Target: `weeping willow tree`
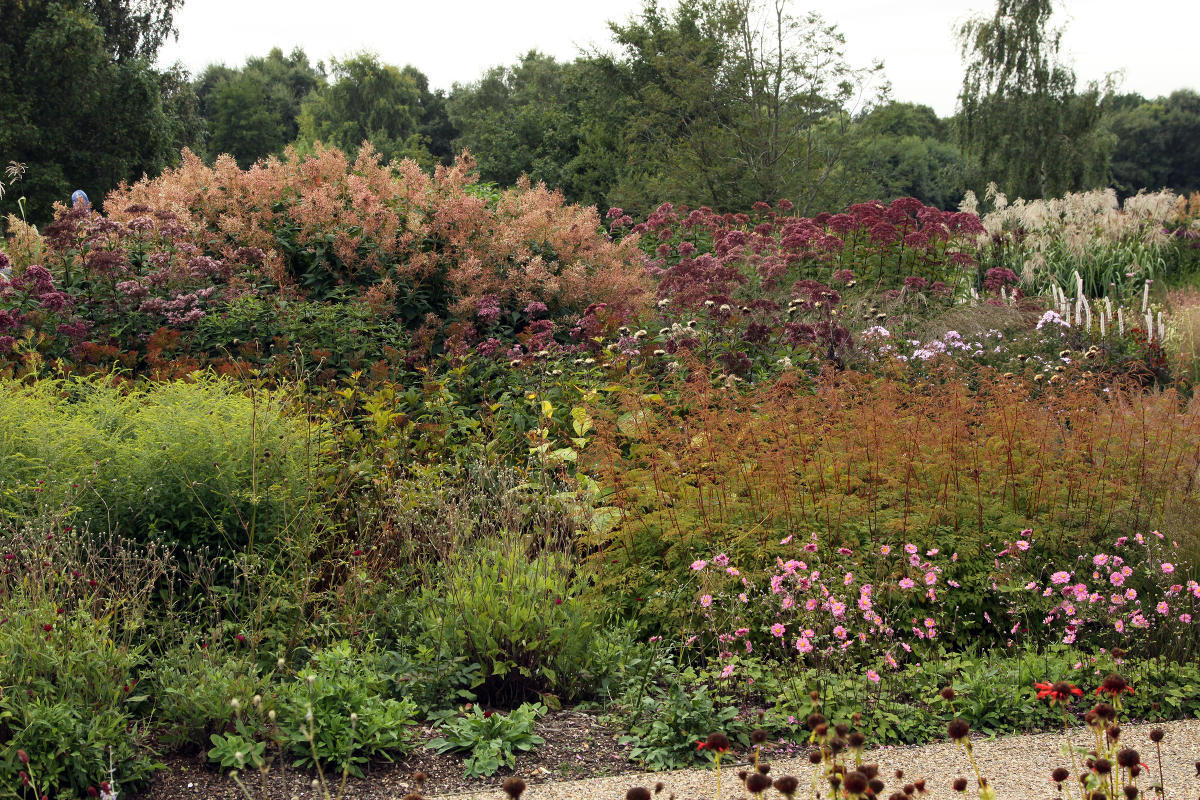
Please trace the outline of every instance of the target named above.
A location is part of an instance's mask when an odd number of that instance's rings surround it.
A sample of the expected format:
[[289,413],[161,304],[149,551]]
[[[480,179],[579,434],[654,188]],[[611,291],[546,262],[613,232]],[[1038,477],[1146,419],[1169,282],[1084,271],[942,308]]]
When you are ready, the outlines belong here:
[[1107,185],[1110,159],[1115,140],[1103,124],[1104,110],[1112,91],[1108,80],[1103,87],[1093,82],[1077,93],[1075,72],[1058,60],[1063,29],[1049,27],[1055,0],[998,0],[993,17],[974,17],[960,27],[959,37],[966,66],[960,98],[959,134],[962,150],[977,162],[985,178],[994,180],[1008,196],[1051,197],[1064,192]]

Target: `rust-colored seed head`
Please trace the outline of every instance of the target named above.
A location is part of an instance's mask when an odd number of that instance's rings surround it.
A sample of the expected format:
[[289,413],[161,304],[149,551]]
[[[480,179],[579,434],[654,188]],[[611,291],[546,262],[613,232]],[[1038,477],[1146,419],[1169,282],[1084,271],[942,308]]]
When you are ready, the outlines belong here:
[[645,787],[638,786],[629,789],[626,794],[626,800],[651,800],[651,791]]
[[1125,748],[1117,752],[1117,763],[1122,767],[1128,769],[1137,766],[1141,760],[1139,753],[1135,750],[1131,748]]
[[955,779],[952,785],[955,792],[965,792],[968,781],[964,778],[960,777]]
[[953,701],[956,696],[955,690],[950,686],[945,686],[939,693],[942,698],[948,701]]
[[847,738],[850,747],[857,749],[862,748],[865,744],[866,739],[865,735],[858,731],[852,731]]
[[1053,770],[1051,775],[1053,780],[1057,783],[1061,783],[1067,780],[1071,776],[1068,770],[1062,767],[1058,767]]
[[1111,773],[1112,765],[1108,759],[1102,758],[1097,758],[1091,767],[1100,775],[1107,775]]
[[741,782],[745,783],[749,773],[745,770],[739,770],[736,774]]
[[815,702],[819,699],[819,692],[815,691],[811,691],[809,695],[811,700]]
[[426,773],[422,771],[418,771],[412,775],[412,779],[419,789],[422,789],[425,783],[429,779]]
[[1140,775],[1141,771],[1141,765],[1135,765],[1129,768],[1131,777],[1136,778]]
[[815,727],[814,730],[815,735],[819,738],[823,738],[828,735],[829,730],[828,725],[822,724]]
[[970,730],[970,726],[965,720],[959,719],[955,719],[948,723],[947,730],[949,738],[956,741],[967,738]]
[[822,752],[818,749],[814,749],[809,752],[808,758],[811,764],[819,764],[822,760]]
[[782,776],[774,781],[774,788],[780,793],[790,800],[796,792],[799,786],[799,780],[793,776]]
[[522,794],[526,789],[526,783],[522,779],[515,777],[510,777],[503,782],[501,788],[504,793],[514,800],[518,800]]
[[755,729],[750,735],[751,742],[756,745],[760,745],[766,741],[768,737],[767,731],[760,729]]
[[868,783],[868,786],[871,792],[877,796],[884,790],[885,786],[884,782],[878,778],[871,778]]
[[424,800],[424,797],[420,794],[416,792],[412,792],[403,796],[402,800]]
[[926,781],[923,779],[919,779],[913,782],[918,793],[924,793],[926,790]]
[[841,774],[835,772],[828,777],[828,780],[832,788],[836,791],[840,787],[842,780]]
[[889,796],[888,800],[905,800],[906,796],[899,792],[896,792]]
[[1153,743],[1159,743],[1164,739],[1165,733],[1162,728],[1155,728],[1150,731],[1149,738]]
[[1123,788],[1123,791],[1127,800],[1134,800],[1138,797],[1139,791],[1136,786],[1128,785]]
[[772,780],[763,774],[755,772],[749,775],[746,782],[746,788],[751,794],[758,795],[770,788],[772,785]]
[[827,722],[826,718],[820,713],[813,713],[808,716],[807,721],[808,727],[813,730],[820,726],[825,725]]
[[1118,741],[1122,730],[1119,725],[1111,724],[1106,729],[1106,733],[1110,741],[1114,742]]
[[864,764],[859,768],[870,780],[879,776],[879,765],[876,763],[870,763]]
[[771,767],[770,763],[763,762],[758,765],[757,770],[758,773],[765,775],[769,774]]
[[718,732],[714,732],[709,734],[705,742],[706,748],[712,751],[720,753],[730,750],[730,741],[725,734]]
[[846,738],[849,732],[849,727],[844,723],[839,723],[834,726],[835,731],[839,737]]
[[834,755],[838,755],[845,750],[847,744],[845,740],[839,737],[834,737],[829,744],[830,750]]
[[896,780],[902,780],[904,776],[903,770],[899,769],[894,771],[894,776]]
[[856,795],[860,795],[865,793],[868,787],[868,780],[865,775],[858,771],[853,771],[846,774],[844,781],[844,787],[847,794]]
[[663,791],[665,787],[664,783],[660,781],[655,784],[654,790],[654,794],[659,794]]
[[1106,702],[1103,702],[1096,705],[1092,711],[1100,718],[1107,721],[1115,720],[1116,716],[1116,710],[1112,705]]

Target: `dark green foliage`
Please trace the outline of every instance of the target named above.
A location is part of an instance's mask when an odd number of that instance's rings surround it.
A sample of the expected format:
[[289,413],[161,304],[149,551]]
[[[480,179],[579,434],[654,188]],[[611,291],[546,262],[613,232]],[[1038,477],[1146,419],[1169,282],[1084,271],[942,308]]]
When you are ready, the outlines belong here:
[[[5,0],[0,5],[0,145],[0,156],[26,164],[29,168],[18,194],[28,197],[27,212],[34,222],[49,219],[53,201],[67,201],[72,189],[81,188],[97,201],[121,182],[135,180],[145,172],[156,172],[168,164],[177,141],[178,104],[164,110],[162,79],[150,60],[170,25],[170,12],[176,2],[155,2],[145,16],[131,13],[127,3],[35,0],[28,2]],[[15,212],[16,191],[0,202],[0,212]]]
[[207,126],[207,137],[204,150],[210,159],[225,152],[232,155],[243,168],[266,156],[280,154],[285,146],[295,140],[299,132],[298,118],[302,102],[325,83],[323,65],[310,65],[307,55],[299,47],[285,56],[280,48],[274,48],[264,57],[249,58],[243,68],[231,69],[222,65],[211,65],[197,80],[196,89]]
[[405,70],[381,62],[374,55],[361,54],[345,60],[332,62],[332,83],[306,98],[302,105],[299,120],[299,140],[308,146],[318,141],[338,147],[353,156],[365,141],[369,141],[386,161],[410,158],[427,165],[431,163],[432,157],[422,138],[422,93],[414,70]]
[[1122,194],[1134,194],[1141,189],[1155,190],[1166,187],[1182,194],[1200,191],[1200,93],[1187,89],[1174,92],[1168,97],[1148,101],[1136,95],[1125,96],[1123,106],[1110,115],[1109,124],[1117,139],[1112,165],[1114,184]]

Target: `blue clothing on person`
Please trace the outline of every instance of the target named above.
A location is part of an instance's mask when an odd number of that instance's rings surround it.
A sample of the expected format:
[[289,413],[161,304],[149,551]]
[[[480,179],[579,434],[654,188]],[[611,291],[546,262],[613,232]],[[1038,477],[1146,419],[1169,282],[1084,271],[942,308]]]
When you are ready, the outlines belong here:
[[90,206],[89,198],[83,190],[77,189],[71,194],[71,204],[73,208],[82,202],[83,206],[86,207]]

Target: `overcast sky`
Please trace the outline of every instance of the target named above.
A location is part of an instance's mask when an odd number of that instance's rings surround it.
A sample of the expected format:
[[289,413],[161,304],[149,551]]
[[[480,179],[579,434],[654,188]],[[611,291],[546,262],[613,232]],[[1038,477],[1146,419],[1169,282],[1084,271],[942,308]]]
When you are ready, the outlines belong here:
[[[314,62],[369,49],[391,64],[412,64],[426,74],[435,88],[449,89],[454,82],[471,82],[492,66],[512,63],[523,53],[534,48],[564,60],[575,57],[581,47],[608,46],[607,19],[626,20],[643,6],[640,0],[263,0],[187,0],[176,17],[180,37],[162,47],[160,63],[180,61],[195,74],[214,61],[239,66],[248,56],[265,54],[273,47],[302,47]],[[953,113],[963,65],[952,33],[967,15],[995,8],[992,0],[793,0],[794,11],[817,10],[846,35],[848,58],[858,66],[881,58],[896,99],[928,104],[943,116]],[[1062,0],[1057,20],[1068,24],[1063,46],[1081,81],[1102,79],[1106,73],[1123,71],[1122,89],[1154,97],[1182,87],[1200,88],[1195,38],[1200,20],[1200,2],[1189,0]]]

